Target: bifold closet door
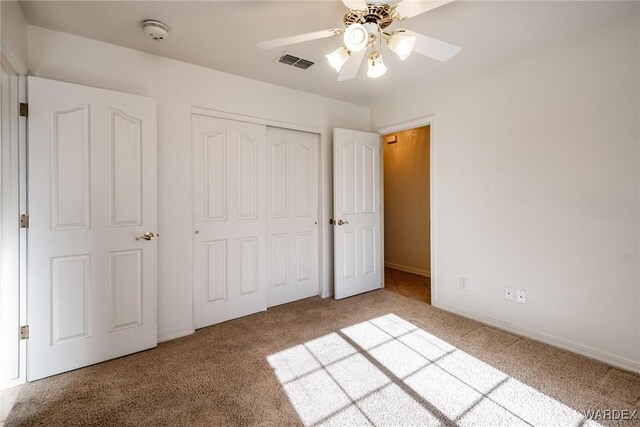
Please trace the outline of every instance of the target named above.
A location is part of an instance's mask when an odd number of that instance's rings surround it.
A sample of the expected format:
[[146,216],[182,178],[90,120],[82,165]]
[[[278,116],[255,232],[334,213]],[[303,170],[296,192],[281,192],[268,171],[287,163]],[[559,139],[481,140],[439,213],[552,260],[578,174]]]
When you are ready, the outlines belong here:
[[319,294],[318,281],[318,152],[319,138],[317,134],[269,127],[267,131],[268,161],[268,218],[270,256],[267,301],[269,307],[313,296]]
[[194,114],[192,118],[194,193],[193,265],[194,269],[194,327],[199,328],[265,310],[266,304],[267,262],[268,258],[266,200],[267,189],[266,126]]

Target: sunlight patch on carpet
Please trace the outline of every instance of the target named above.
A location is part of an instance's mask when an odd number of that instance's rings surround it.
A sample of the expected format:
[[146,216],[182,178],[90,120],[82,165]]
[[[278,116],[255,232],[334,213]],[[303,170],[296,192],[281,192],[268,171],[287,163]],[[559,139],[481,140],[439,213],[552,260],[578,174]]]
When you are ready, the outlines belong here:
[[[478,426],[555,425],[580,426],[588,421],[577,411],[496,369],[394,314],[388,314],[340,330],[271,355],[267,359],[301,420],[307,426],[333,425],[414,426],[453,424],[464,426]],[[599,425],[590,421],[589,425]]]

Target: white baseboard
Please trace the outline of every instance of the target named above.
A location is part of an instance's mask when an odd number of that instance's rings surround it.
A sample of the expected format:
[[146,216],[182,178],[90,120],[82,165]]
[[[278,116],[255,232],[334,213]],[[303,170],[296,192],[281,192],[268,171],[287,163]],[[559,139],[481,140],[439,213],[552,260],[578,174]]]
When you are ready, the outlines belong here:
[[394,263],[389,262],[385,262],[385,267],[391,268],[402,271],[422,276],[427,277],[431,277],[430,271],[415,268]]
[[566,350],[633,372],[640,373],[640,362],[621,357],[567,340],[525,328],[513,325],[503,321],[459,307],[450,304],[433,301],[433,306],[486,324],[497,328]]
[[188,328],[180,328],[172,329],[167,331],[159,332],[158,335],[158,343],[167,341],[175,339],[192,334],[196,331],[192,328],[186,327]]

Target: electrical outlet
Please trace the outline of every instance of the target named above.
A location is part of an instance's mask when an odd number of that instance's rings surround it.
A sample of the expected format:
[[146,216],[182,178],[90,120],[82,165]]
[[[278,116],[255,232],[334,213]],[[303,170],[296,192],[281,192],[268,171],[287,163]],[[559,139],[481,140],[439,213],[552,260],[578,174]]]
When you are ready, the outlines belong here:
[[463,277],[460,277],[459,280],[459,288],[463,290],[467,290],[468,287],[467,278]]
[[514,299],[514,292],[513,288],[509,287],[505,287],[504,290],[504,298],[507,300],[509,300],[513,301]]
[[516,300],[518,303],[525,304],[526,302],[526,291],[524,290],[516,290]]

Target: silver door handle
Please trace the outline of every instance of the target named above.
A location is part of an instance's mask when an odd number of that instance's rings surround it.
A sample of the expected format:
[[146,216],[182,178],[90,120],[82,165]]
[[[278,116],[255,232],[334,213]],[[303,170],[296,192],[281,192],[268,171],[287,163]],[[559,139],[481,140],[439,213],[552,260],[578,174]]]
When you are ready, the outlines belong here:
[[348,221],[344,221],[340,219],[335,222],[337,226],[345,225],[349,223]]

